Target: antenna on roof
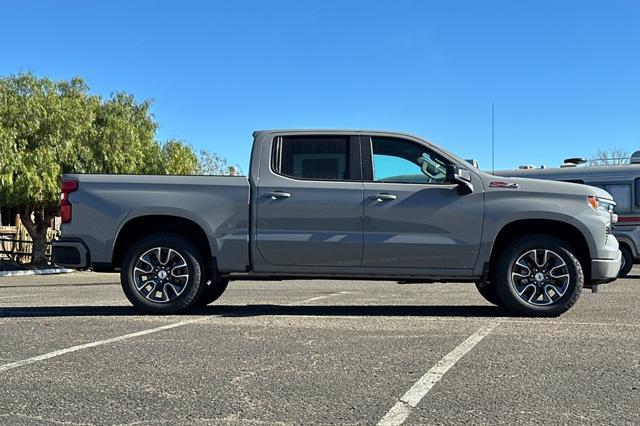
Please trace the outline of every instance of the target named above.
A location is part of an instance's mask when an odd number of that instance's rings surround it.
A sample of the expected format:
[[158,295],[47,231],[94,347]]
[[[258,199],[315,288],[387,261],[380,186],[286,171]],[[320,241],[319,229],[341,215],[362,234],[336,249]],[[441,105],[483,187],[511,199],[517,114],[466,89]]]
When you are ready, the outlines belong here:
[[491,116],[492,138],[492,173],[495,174],[495,120],[494,107],[494,103],[492,103],[491,110],[492,115]]

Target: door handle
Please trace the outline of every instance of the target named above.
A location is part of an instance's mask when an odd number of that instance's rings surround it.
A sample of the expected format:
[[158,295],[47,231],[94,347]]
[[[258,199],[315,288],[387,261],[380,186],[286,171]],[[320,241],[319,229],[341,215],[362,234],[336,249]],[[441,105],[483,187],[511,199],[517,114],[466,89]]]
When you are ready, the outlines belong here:
[[380,201],[385,201],[396,200],[397,196],[393,194],[383,193],[378,193],[380,194],[373,195],[368,198],[373,199]]
[[274,200],[277,199],[281,199],[290,198],[292,194],[285,192],[279,191],[275,191],[273,192],[269,192],[264,194],[265,197],[269,197]]

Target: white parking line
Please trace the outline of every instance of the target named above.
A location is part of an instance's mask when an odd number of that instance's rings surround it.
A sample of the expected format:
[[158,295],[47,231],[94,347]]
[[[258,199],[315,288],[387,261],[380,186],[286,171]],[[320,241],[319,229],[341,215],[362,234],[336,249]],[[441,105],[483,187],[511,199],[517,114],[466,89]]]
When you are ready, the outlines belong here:
[[326,295],[314,297],[309,299],[307,299],[298,303],[306,303],[310,302],[324,299],[344,294],[350,294],[354,292],[348,291],[339,291],[341,292],[337,292]]
[[[42,361],[70,353],[82,350],[104,345],[142,336],[199,322],[204,322],[212,317],[205,317],[191,320],[187,320],[137,332],[102,340],[74,346],[25,359],[2,365],[0,365],[0,372],[2,372],[20,367]],[[344,294],[349,292],[337,292],[319,298],[324,298]],[[320,299],[317,297],[306,299],[297,303],[304,303]],[[214,315],[213,317],[218,317]]]
[[202,317],[197,319],[178,322],[159,327],[153,328],[112,338],[79,345],[55,351],[3,365],[0,365],[0,372],[2,372],[30,364],[60,356],[65,354],[120,341],[158,332],[205,320]]
[[29,294],[25,295],[21,295],[5,296],[0,296],[0,299],[20,298],[25,297],[29,297],[38,296],[41,294]]
[[479,329],[439,361],[410,388],[378,423],[378,426],[390,426],[401,425],[408,417],[412,411],[423,398],[444,375],[452,367],[487,335],[495,328],[498,322],[492,322]]

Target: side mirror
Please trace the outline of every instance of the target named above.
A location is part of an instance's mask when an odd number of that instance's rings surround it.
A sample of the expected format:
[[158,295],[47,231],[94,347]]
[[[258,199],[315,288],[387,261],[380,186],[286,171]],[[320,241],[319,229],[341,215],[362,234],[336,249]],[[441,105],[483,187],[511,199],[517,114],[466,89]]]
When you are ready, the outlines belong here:
[[447,182],[454,183],[458,184],[458,189],[459,193],[463,194],[467,194],[473,192],[473,186],[471,182],[471,175],[468,169],[454,165],[449,165],[447,168]]

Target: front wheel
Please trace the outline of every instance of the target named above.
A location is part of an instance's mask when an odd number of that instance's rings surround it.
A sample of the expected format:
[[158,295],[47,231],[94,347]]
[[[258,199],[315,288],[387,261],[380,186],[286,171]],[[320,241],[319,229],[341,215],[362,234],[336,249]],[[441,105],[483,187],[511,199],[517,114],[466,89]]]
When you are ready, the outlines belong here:
[[495,279],[497,293],[504,306],[516,314],[530,316],[558,316],[573,306],[579,297],[584,284],[584,274],[580,263],[571,247],[563,241],[547,235],[531,235],[517,239],[503,250],[497,263]]
[[190,308],[203,292],[203,265],[199,251],[187,240],[179,236],[171,234],[153,234],[142,239],[132,246],[125,255],[122,265],[121,276],[121,281],[124,292],[129,301],[138,308],[147,312],[159,314],[172,314],[182,312]]
[[492,304],[498,306],[504,306],[498,295],[494,284],[492,283],[488,283],[476,282],[476,287],[481,296],[487,301]]

